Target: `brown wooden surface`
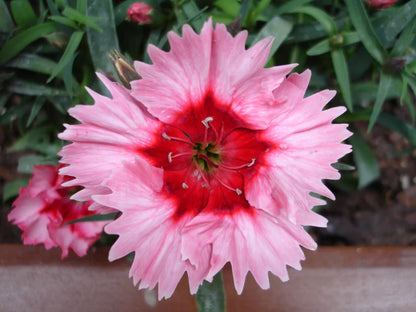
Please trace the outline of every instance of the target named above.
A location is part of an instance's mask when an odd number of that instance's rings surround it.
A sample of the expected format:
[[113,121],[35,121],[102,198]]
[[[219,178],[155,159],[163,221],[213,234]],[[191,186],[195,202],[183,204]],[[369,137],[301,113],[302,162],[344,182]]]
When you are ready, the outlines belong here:
[[[241,296],[237,295],[232,285],[232,279],[229,267],[224,270],[224,277],[227,294],[227,312],[252,311],[261,312],[274,311],[303,312],[348,311],[393,312],[416,311],[416,248],[391,247],[387,248],[371,247],[321,247],[317,252],[307,252],[301,273],[290,269],[290,281],[284,284],[277,278],[271,275],[271,289],[266,291],[260,289],[250,275],[247,279],[245,289]],[[196,311],[194,299],[189,293],[187,282],[183,279],[171,299],[157,302],[154,291],[137,291],[128,277],[129,264],[123,260],[108,264],[106,248],[92,249],[87,257],[79,258],[72,254],[61,262],[59,250],[46,251],[40,246],[35,247],[12,245],[0,245],[0,312],[51,311],[83,311],[116,312],[123,311],[158,312],[165,311],[192,312]]]

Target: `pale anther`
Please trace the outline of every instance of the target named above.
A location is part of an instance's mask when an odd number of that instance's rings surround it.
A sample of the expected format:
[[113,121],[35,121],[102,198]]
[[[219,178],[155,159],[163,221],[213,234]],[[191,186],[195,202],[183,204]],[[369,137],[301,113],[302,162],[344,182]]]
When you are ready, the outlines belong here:
[[254,157],[251,162],[251,163],[248,164],[247,167],[250,167],[254,165],[256,160]]
[[164,131],[162,134],[162,137],[168,140],[172,140],[171,139]]
[[210,117],[206,117],[205,119],[201,121],[206,128],[209,128],[209,122],[212,122],[213,121],[213,117],[209,116]]
[[188,189],[189,187],[186,183],[182,183],[182,188],[184,189]]
[[172,152],[169,152],[168,155],[168,159],[169,163],[172,163]]
[[237,188],[235,191],[236,191],[237,195],[241,195],[242,193],[242,191],[241,190]]

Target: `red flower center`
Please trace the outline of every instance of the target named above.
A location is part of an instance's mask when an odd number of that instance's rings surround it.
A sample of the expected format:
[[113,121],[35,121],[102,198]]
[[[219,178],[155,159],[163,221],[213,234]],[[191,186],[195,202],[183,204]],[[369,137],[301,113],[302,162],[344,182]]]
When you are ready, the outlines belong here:
[[179,218],[189,213],[194,215],[203,210],[218,213],[232,213],[240,209],[252,210],[244,195],[244,186],[245,180],[252,176],[263,161],[263,155],[272,145],[259,139],[260,131],[251,130],[244,127],[244,123],[224,105],[219,104],[210,93],[200,103],[196,103],[177,117],[175,121],[169,124],[163,124],[153,146],[139,150],[153,165],[164,169],[164,192],[176,201],[177,207],[175,217]]

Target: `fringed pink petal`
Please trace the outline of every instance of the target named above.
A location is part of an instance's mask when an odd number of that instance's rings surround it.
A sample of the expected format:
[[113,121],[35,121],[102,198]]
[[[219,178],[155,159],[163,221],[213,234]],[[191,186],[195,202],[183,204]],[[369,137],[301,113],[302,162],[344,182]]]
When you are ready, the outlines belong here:
[[315,249],[316,245],[302,227],[274,217],[259,210],[256,210],[250,214],[242,211],[231,215],[200,214],[195,218],[184,228],[182,246],[182,252],[192,263],[198,260],[194,249],[210,245],[212,249],[211,264],[211,269],[207,277],[213,277],[227,262],[231,262],[236,290],[240,294],[244,286],[245,277],[250,270],[260,287],[268,289],[269,283],[267,272],[271,272],[279,277],[285,282],[288,278],[286,264],[300,270],[300,260],[305,259],[299,244],[311,249]]

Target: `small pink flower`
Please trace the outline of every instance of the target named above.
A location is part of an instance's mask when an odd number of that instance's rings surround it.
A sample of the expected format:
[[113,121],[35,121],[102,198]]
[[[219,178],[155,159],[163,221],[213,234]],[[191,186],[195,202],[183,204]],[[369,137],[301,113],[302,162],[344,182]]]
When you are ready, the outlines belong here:
[[396,0],[367,0],[370,6],[376,9],[383,9],[387,8],[391,6],[398,1]]
[[69,184],[85,186],[83,198],[95,200],[97,204],[114,208],[123,214],[105,227],[107,233],[120,235],[108,254],[111,261],[136,252],[129,274],[140,288],[153,288],[158,283],[159,298],[169,297],[186,271],[192,294],[204,280],[210,281],[227,262],[231,263],[237,293],[242,293],[246,275],[250,270],[260,287],[269,288],[268,271],[288,281],[287,265],[299,269],[304,256],[301,246],[315,250],[316,244],[302,226],[326,226],[326,219],[312,211],[313,206],[322,205],[326,201],[310,196],[312,192],[334,199],[333,195],[321,181],[325,179],[338,179],[341,175],[330,165],[350,151],[350,146],[340,143],[351,135],[344,124],[332,124],[333,119],[345,111],[344,106],[322,110],[336,93],[328,89],[304,98],[311,75],[310,71],[287,76],[296,65],[288,65],[264,68],[273,41],[268,37],[246,50],[246,30],[232,38],[223,24],[212,25],[211,21],[205,23],[199,36],[188,24],[183,27],[183,38],[171,32],[167,35],[172,50],[165,52],[151,45],[148,50],[153,65],[136,61],[135,68],[141,79],[131,82],[131,91],[99,75],[113,97],[108,98],[90,91],[95,105],[78,105],[68,112],[82,123],[68,126],[59,138],[74,142],[61,150],[62,162],[70,165],[61,169],[61,173],[75,177]]
[[84,256],[91,245],[98,240],[106,222],[83,222],[71,224],[67,224],[68,222],[94,214],[95,213],[88,210],[90,203],[82,203],[71,200],[69,198],[74,189],[61,187],[65,177],[58,175],[58,168],[48,165],[35,166],[33,173],[33,177],[30,181],[28,187],[20,189],[19,195],[13,204],[13,208],[7,218],[15,224],[23,231],[22,237],[24,245],[29,245],[44,244],[46,249],[59,246],[62,250],[62,258],[67,257],[70,248],[79,256]]
[[152,12],[153,8],[147,4],[143,2],[135,2],[128,8],[127,13],[128,17],[131,21],[136,22],[140,24],[148,24],[152,23],[152,20],[150,14]]

